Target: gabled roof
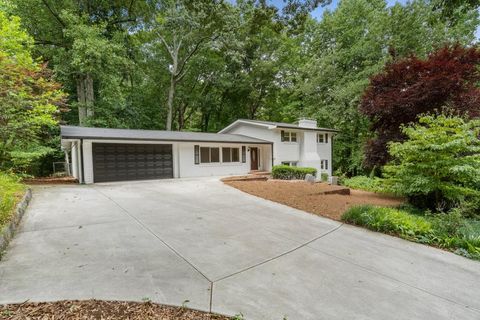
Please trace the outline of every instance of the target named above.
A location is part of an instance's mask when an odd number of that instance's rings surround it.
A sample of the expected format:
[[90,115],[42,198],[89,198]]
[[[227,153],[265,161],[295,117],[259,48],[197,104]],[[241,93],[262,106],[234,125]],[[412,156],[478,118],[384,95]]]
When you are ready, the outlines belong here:
[[215,133],[193,132],[170,131],[152,130],[122,129],[96,128],[90,127],[68,126],[61,126],[61,139],[84,139],[107,140],[137,140],[160,141],[177,141],[200,142],[236,143],[272,144],[271,142],[241,135],[235,134],[221,134]]
[[333,132],[339,132],[339,130],[328,128],[320,128],[318,127],[314,128],[302,127],[297,124],[286,123],[256,120],[243,119],[239,119],[223,129],[218,132],[221,133],[228,132],[232,128],[240,124],[247,124],[263,126],[268,129],[273,129],[277,128],[284,129],[292,129],[312,131]]

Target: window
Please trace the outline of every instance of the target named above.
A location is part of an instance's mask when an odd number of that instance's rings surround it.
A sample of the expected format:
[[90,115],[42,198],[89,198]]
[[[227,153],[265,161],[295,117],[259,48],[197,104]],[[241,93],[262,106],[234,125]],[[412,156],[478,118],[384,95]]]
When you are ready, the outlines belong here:
[[231,162],[231,148],[222,148],[222,162]]
[[222,162],[240,162],[239,154],[239,148],[235,148],[225,147],[223,148],[222,149]]
[[242,163],[246,163],[246,147],[244,146],[242,146]]
[[237,148],[233,148],[231,149],[232,151],[232,162],[237,162],[241,161],[239,159],[239,149]]
[[328,170],[328,160],[321,160],[321,170]]
[[199,149],[199,145],[195,145],[194,148],[194,162],[195,164],[199,164],[200,163],[200,159],[199,154],[200,153]]
[[216,163],[220,162],[219,155],[219,148],[201,147],[200,148],[200,162],[203,163]]
[[295,167],[297,166],[297,162],[295,161],[286,161],[282,162],[282,165],[292,166]]
[[296,132],[283,131],[282,129],[281,134],[281,141],[284,142],[297,142],[297,136]]
[[328,134],[318,133],[317,136],[317,143],[328,143]]

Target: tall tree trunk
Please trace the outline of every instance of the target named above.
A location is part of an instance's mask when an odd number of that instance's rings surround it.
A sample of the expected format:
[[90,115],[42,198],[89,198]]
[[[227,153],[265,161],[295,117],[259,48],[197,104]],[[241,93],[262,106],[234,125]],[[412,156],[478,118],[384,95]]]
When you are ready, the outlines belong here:
[[80,125],[84,125],[87,118],[93,116],[94,114],[93,108],[94,104],[94,99],[93,80],[90,74],[85,74],[87,75],[82,74],[77,77],[77,95],[79,115],[79,121]]
[[171,78],[170,87],[169,89],[167,106],[168,108],[167,121],[166,126],[166,130],[171,131],[172,129],[173,106],[173,102],[175,91],[175,86],[176,82],[175,77],[172,73]]

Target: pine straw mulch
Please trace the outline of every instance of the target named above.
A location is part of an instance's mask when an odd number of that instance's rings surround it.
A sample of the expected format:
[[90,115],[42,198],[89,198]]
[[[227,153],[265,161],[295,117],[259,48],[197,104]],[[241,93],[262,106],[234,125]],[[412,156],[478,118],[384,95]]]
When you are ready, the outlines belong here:
[[176,307],[157,304],[150,302],[132,302],[110,301],[91,300],[79,301],[65,301],[0,305],[0,319],[19,320],[48,320],[61,320],[65,319],[80,320],[89,320],[98,319],[105,320],[118,319],[141,320],[147,319],[166,320],[227,320],[231,318],[215,314],[207,313],[182,307]]
[[[352,206],[368,204],[382,206],[397,206],[404,202],[404,199],[386,195],[358,190],[350,190],[350,194],[338,194],[337,190],[341,192],[342,187],[335,186],[331,186],[325,183],[309,183],[302,181],[291,181],[270,180],[266,181],[224,181],[224,183],[247,193],[318,215],[336,220],[340,220],[343,213]],[[328,194],[332,191],[337,194]]]

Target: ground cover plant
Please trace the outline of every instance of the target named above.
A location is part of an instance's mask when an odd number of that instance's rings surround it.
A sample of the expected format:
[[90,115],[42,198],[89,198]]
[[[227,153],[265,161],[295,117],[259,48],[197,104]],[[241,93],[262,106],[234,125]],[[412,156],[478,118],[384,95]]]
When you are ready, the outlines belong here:
[[19,178],[14,175],[2,172],[0,172],[0,229],[8,222],[11,216],[14,211],[15,206],[20,200],[24,192],[26,187],[19,180]]
[[348,223],[365,227],[371,230],[398,236],[407,240],[430,245],[449,250],[472,259],[480,260],[480,221],[472,219],[467,219],[462,216],[458,210],[454,210],[448,213],[438,214],[419,214],[419,210],[410,207],[398,208],[393,208],[366,205],[353,207],[346,211],[342,216],[342,220]]
[[389,193],[386,185],[384,179],[378,177],[356,176],[355,177],[342,179],[341,183],[345,186],[354,189],[364,190],[366,191],[382,193]]
[[317,171],[315,168],[303,167],[298,167],[283,165],[276,165],[278,166],[273,166],[272,171],[272,178],[277,179],[287,180],[298,179],[303,180],[307,174],[313,175],[315,176]]

